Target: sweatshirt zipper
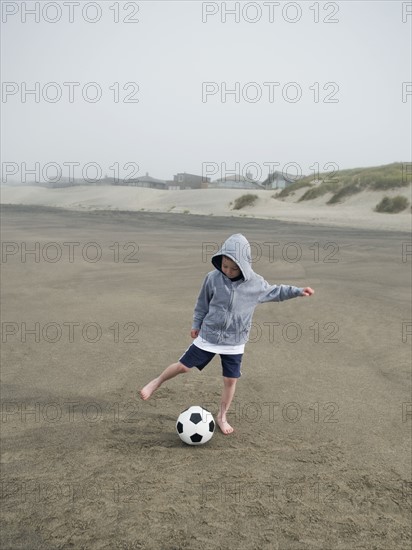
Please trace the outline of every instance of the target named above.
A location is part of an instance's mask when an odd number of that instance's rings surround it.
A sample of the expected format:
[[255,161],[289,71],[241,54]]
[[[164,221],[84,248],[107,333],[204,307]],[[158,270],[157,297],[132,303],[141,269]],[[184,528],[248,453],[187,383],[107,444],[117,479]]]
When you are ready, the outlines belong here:
[[235,292],[233,288],[231,288],[231,292],[230,299],[227,310],[227,318],[225,324],[224,330],[227,330],[229,323],[230,314],[234,296],[234,292]]

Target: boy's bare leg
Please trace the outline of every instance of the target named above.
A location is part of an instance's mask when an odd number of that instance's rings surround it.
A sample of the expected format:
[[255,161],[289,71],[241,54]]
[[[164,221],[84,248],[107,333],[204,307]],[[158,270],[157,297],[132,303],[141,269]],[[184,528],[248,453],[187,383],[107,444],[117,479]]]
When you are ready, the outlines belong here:
[[236,386],[237,378],[233,378],[223,377],[224,387],[221,400],[220,410],[218,414],[216,419],[219,426],[223,434],[227,435],[234,431],[233,427],[227,422],[226,414],[229,408],[233,398],[235,392]]
[[149,399],[152,394],[166,381],[178,375],[186,372],[190,370],[190,369],[179,362],[177,362],[168,366],[161,374],[143,387],[140,391],[140,395],[143,400]]

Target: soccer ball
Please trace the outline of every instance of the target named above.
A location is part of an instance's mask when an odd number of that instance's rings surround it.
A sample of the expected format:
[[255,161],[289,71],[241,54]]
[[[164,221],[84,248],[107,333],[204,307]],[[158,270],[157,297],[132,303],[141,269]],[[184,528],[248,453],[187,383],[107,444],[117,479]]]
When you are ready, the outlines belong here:
[[212,438],[215,427],[215,422],[211,413],[199,406],[191,406],[182,412],[179,416],[176,423],[176,430],[181,440],[185,443],[191,445],[198,445],[206,443]]

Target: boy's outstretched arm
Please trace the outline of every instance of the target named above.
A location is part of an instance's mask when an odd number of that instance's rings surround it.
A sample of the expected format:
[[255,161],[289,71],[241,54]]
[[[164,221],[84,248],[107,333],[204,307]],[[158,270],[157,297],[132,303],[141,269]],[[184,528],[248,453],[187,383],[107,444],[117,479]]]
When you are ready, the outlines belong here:
[[310,287],[305,287],[302,292],[301,296],[312,296],[314,294],[314,290]]
[[267,281],[263,280],[263,285],[264,285],[262,293],[259,298],[259,303],[272,302],[270,301],[279,302],[293,298],[307,296],[311,296],[314,294],[314,290],[310,287],[297,287],[289,285],[270,285]]

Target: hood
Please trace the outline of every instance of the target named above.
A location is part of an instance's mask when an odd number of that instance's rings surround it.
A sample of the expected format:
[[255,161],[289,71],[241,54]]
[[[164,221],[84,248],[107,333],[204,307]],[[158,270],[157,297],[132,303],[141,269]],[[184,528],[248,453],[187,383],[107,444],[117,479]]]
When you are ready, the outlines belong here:
[[246,238],[241,234],[233,234],[223,244],[219,251],[212,256],[212,263],[217,270],[221,271],[222,255],[226,256],[235,262],[239,266],[245,281],[248,280],[253,272],[251,264],[251,252],[250,245]]

